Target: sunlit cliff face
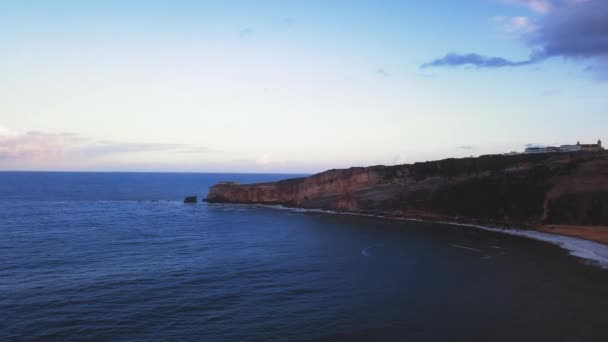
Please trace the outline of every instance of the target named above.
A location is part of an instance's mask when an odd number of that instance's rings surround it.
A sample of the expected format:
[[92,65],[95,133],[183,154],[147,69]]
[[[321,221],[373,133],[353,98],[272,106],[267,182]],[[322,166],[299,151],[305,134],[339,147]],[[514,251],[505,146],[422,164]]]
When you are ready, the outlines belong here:
[[608,185],[605,181],[604,171],[608,165],[608,153],[595,152],[523,154],[512,156],[486,156],[478,158],[455,159],[388,167],[382,166],[333,170],[303,178],[290,179],[272,183],[250,184],[221,183],[211,187],[205,200],[209,202],[277,204],[312,209],[333,210],[387,216],[513,225],[536,227],[549,224],[586,225],[608,225]]

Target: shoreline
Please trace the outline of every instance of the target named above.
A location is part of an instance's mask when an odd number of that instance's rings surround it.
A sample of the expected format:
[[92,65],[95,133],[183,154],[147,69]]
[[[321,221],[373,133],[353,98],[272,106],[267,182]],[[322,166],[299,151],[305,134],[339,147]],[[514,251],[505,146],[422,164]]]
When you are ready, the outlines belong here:
[[557,225],[544,225],[537,228],[535,230],[557,235],[564,236],[574,237],[603,244],[608,246],[608,227],[604,226],[588,226],[566,225]]
[[[261,207],[279,210],[285,210],[302,212],[346,215],[384,219],[398,221],[421,222],[473,228],[498,233],[521,237],[535,240],[555,245],[567,251],[571,255],[588,261],[599,268],[608,269],[608,243],[602,242],[604,238],[608,238],[608,226],[606,233],[596,234],[596,239],[586,238],[594,234],[577,234],[571,231],[581,228],[580,226],[562,226],[556,225],[536,227],[530,226],[525,229],[512,226],[491,226],[477,223],[426,218],[389,215],[347,211],[337,211],[314,208],[304,208],[279,204],[244,203],[210,202],[204,201],[207,205]],[[587,228],[592,232],[603,227],[582,226],[582,228]],[[556,231],[563,231],[563,233],[556,233]],[[601,236],[601,238],[597,238],[597,234]]]

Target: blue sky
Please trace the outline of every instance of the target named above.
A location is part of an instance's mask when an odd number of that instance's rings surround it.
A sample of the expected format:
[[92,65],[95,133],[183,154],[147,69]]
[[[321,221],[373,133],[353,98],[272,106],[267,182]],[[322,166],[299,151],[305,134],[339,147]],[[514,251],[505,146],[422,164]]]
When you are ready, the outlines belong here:
[[34,170],[308,172],[357,165],[390,164],[520,150],[527,144],[557,144],[598,140],[608,125],[607,47],[605,42],[608,7],[599,0],[502,0],[409,1],[9,1],[0,5],[0,170]]

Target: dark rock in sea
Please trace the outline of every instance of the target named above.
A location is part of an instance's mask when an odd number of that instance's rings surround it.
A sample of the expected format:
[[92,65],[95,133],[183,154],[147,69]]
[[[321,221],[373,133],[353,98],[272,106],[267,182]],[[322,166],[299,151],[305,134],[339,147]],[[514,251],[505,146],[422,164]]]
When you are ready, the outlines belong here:
[[198,202],[197,196],[189,196],[184,199],[184,203],[191,204],[199,203]]

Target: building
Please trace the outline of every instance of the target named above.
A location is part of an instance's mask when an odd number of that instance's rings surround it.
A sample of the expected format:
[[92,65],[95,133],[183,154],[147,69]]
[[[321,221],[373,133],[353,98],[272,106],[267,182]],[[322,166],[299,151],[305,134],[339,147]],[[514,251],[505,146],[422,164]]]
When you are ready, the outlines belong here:
[[598,140],[597,144],[585,144],[581,145],[582,151],[591,152],[595,152],[602,151],[603,149],[601,140]]
[[529,147],[525,149],[525,153],[527,154],[544,153],[552,153],[561,152],[560,148],[551,146],[547,147]]
[[526,154],[543,153],[541,147],[529,147],[525,149],[524,153]]
[[581,144],[578,141],[576,145],[562,145],[559,147],[547,146],[549,147],[530,147],[526,148],[524,153],[528,154],[545,153],[555,153],[560,152],[564,153],[575,152],[582,152],[580,151],[589,152],[595,152],[604,151],[601,140],[598,140],[597,144]]
[[577,152],[582,150],[582,146],[581,145],[578,141],[576,145],[564,145],[560,146],[561,153],[562,152]]

